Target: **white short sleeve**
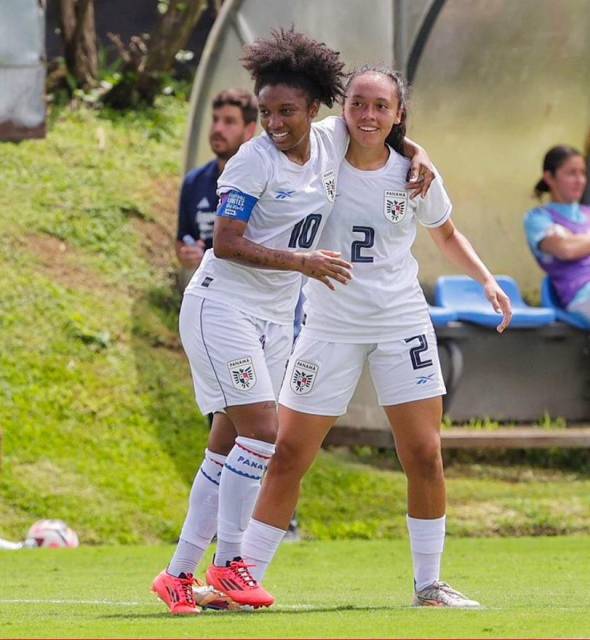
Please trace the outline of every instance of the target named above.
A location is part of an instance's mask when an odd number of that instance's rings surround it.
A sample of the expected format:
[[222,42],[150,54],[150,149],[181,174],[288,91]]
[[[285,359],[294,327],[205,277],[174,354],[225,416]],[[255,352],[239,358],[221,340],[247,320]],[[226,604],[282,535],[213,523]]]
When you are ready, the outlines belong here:
[[271,171],[270,164],[256,138],[243,144],[235,155],[230,158],[218,180],[217,187],[217,194],[220,195],[231,190],[236,190],[250,195],[256,198],[260,198],[261,194],[265,191],[269,180]]
[[349,142],[349,134],[344,119],[336,116],[329,116],[316,123],[313,123],[313,126],[320,135],[328,138],[335,151],[338,158],[343,159],[348,148]]
[[437,174],[436,178],[432,183],[425,197],[423,198],[419,196],[416,199],[417,205],[415,215],[419,222],[426,227],[435,228],[443,225],[450,217],[452,210],[452,204],[446,191],[441,177]]

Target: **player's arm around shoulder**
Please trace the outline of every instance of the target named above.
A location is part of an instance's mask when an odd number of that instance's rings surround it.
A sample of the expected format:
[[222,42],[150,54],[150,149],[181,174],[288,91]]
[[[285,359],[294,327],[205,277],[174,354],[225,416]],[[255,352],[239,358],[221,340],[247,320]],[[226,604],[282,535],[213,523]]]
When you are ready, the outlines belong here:
[[339,116],[327,116],[321,120],[312,124],[312,127],[322,136],[329,140],[334,149],[335,156],[341,161],[344,157],[349,145],[350,139],[347,127],[343,117]]
[[432,184],[437,179],[437,172],[426,150],[417,143],[406,136],[403,142],[403,155],[410,160],[410,167],[407,178],[407,188],[411,193],[412,200],[418,196],[425,197],[429,190]]

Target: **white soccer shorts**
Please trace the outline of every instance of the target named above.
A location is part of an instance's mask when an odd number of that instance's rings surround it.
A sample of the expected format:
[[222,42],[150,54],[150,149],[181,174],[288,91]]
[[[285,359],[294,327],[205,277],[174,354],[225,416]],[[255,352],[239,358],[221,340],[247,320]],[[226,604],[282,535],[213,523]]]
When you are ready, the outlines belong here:
[[304,328],[297,341],[289,362],[279,397],[280,404],[297,411],[316,415],[337,416],[345,414],[362,372],[366,360],[367,361],[380,406],[389,406],[444,395],[446,391],[439,362],[435,332],[431,329],[425,334],[411,335],[404,339],[369,344],[357,343],[335,343],[323,341],[309,336]]
[[248,315],[228,305],[193,295],[188,294],[183,297],[179,320],[180,334],[184,349],[189,359],[197,402],[203,414],[219,411],[229,406],[249,404],[266,401],[276,401],[285,372],[286,364],[292,348],[293,325],[281,325]]

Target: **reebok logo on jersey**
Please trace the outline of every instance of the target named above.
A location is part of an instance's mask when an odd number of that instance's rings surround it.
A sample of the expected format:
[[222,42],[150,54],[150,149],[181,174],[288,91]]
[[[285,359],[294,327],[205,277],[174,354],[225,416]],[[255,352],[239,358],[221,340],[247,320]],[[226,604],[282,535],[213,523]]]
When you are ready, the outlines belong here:
[[295,193],[295,191],[278,191],[276,195],[275,194],[275,199],[283,200],[292,198]]
[[384,193],[384,216],[391,223],[396,224],[402,221],[406,215],[407,207],[407,192],[403,191],[396,191],[386,190]]
[[293,392],[299,395],[303,395],[309,393],[312,389],[319,368],[316,364],[300,360],[296,360],[291,378],[290,385]]
[[227,365],[229,369],[232,382],[235,388],[239,390],[248,390],[254,387],[257,380],[253,362],[251,357],[244,357],[228,362]]
[[334,170],[329,170],[322,175],[322,179],[328,200],[331,202],[335,202],[336,192],[336,178]]

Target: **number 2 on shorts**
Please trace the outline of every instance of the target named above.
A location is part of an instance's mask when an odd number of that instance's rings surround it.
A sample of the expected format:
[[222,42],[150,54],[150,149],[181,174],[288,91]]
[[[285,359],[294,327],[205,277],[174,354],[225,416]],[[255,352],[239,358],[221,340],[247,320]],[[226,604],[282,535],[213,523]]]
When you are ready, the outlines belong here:
[[424,352],[428,350],[428,344],[426,335],[423,334],[405,339],[406,344],[418,340],[418,345],[411,348],[409,353],[414,371],[415,370],[431,366],[434,362],[430,359],[426,359],[422,360],[421,355]]

